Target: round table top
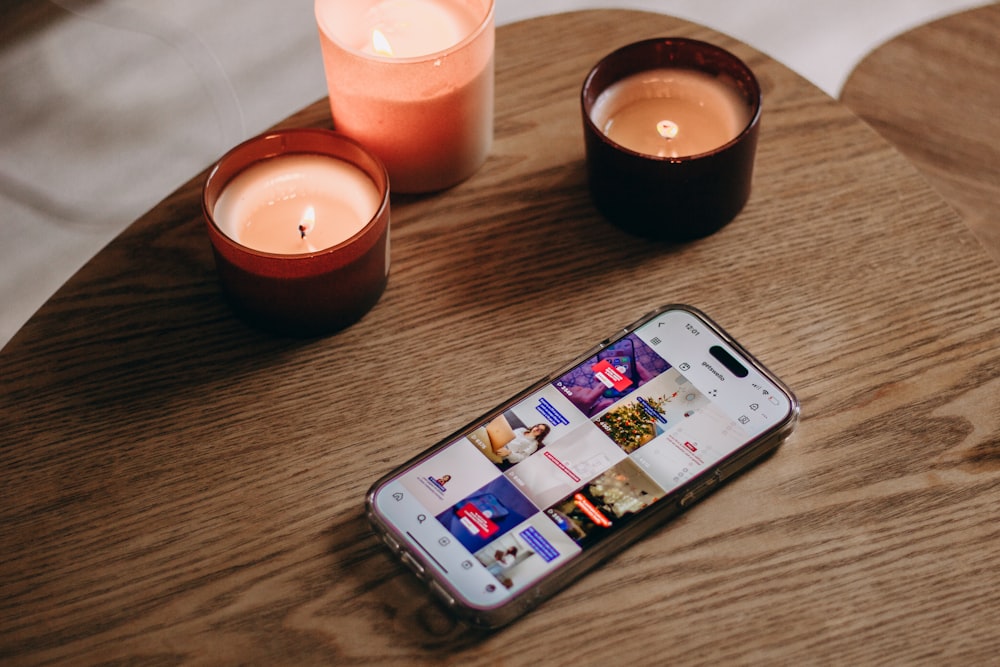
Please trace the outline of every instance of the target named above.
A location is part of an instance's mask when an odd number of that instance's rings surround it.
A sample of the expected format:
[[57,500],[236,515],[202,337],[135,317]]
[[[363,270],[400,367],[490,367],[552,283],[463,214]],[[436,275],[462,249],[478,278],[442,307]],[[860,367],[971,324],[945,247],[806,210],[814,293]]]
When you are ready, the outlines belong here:
[[993,257],[1000,262],[1000,112],[1000,44],[1000,4],[992,4],[958,13],[919,27],[890,40],[865,57],[851,73],[841,93],[841,101],[882,134],[917,167],[946,200],[953,204]]
[[[201,172],[133,224],[60,289],[0,353],[1,588],[0,655],[13,662],[139,662],[483,664],[679,662],[882,663],[927,660],[983,662],[1000,654],[1000,553],[996,548],[1000,374],[998,269],[954,211],[898,152],[839,103],[770,58],[714,31],[658,14],[605,9],[544,17],[497,29],[495,145],[485,167],[463,184],[437,195],[393,198],[392,275],[382,300],[361,322],[334,336],[294,341],[261,333],[234,317],[221,296],[200,209]],[[683,301],[704,309],[794,389],[803,403],[803,418],[793,436],[769,459],[516,623],[492,635],[451,623],[408,571],[372,537],[363,515],[363,495],[376,478],[657,305]],[[596,60],[625,43],[668,34],[714,41],[745,59],[762,83],[765,103],[752,198],[735,222],[709,238],[677,247],[650,243],[621,233],[597,215],[587,194],[578,94],[583,78]],[[286,121],[285,126],[330,126],[328,107],[322,99]]]

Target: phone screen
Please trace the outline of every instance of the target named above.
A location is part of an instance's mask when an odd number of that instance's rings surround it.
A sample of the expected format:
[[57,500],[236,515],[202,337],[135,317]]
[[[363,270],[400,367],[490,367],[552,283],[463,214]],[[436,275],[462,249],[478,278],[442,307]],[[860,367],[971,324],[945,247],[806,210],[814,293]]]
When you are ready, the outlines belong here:
[[689,310],[665,310],[605,346],[600,352],[553,378],[529,394],[458,435],[436,451],[381,482],[370,495],[372,507],[399,541],[470,607],[488,609],[501,605],[623,529],[651,508],[758,437],[793,419],[794,398],[703,320]]

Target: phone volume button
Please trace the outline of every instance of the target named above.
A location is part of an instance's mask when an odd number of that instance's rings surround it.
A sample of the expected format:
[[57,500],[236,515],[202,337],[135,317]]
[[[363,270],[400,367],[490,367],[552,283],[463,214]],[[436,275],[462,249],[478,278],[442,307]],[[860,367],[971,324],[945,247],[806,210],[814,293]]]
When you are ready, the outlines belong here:
[[684,494],[679,502],[680,507],[687,508],[706,495],[716,486],[720,479],[720,471],[716,471],[697,487],[688,491]]
[[405,551],[400,551],[400,559],[419,577],[423,579],[426,573],[425,568],[411,554]]
[[449,607],[454,608],[456,604],[456,599],[436,581],[431,580],[428,585],[429,589]]
[[389,548],[392,552],[398,553],[401,551],[401,547],[399,543],[393,538],[388,534],[383,533],[381,537],[383,541]]

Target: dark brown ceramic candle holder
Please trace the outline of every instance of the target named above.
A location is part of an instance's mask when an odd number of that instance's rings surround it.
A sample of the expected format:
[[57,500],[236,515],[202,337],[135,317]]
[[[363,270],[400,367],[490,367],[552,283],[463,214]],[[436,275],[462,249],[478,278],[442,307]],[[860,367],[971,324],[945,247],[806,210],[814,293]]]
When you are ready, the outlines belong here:
[[[681,242],[704,237],[724,227],[742,210],[750,195],[761,108],[761,89],[752,71],[736,56],[711,44],[685,38],[659,38],[634,43],[612,52],[595,65],[583,83],[581,97],[589,187],[596,207],[612,223],[633,234],[655,240]],[[615,131],[638,121],[632,110],[655,99],[687,96],[700,105],[704,116],[691,115],[688,122],[674,122],[669,111],[652,120],[647,116],[637,144],[626,133],[621,140],[611,138]],[[713,105],[727,107],[732,132],[713,143],[693,144],[691,155],[673,148],[697,128],[717,122],[707,119]],[[702,99],[684,87],[717,87],[721,96]],[[676,79],[674,72],[693,79],[691,84]],[[628,90],[646,86],[647,90]]]
[[[266,133],[237,146],[220,159],[211,170],[204,186],[203,209],[221,283],[234,309],[254,323],[266,329],[288,335],[309,336],[335,332],[357,321],[375,305],[386,287],[389,271],[389,227],[390,213],[388,176],[381,162],[357,142],[334,132],[318,129],[295,129]],[[374,186],[370,194],[372,215],[359,218],[358,231],[331,246],[303,253],[285,254],[254,249],[235,240],[232,224],[216,220],[219,198],[237,176],[254,166],[283,157],[301,155],[335,158],[358,178],[368,177]],[[358,189],[318,178],[304,193],[292,192],[290,196],[314,196],[328,185],[351,193]],[[302,239],[306,238],[307,225],[302,225]]]

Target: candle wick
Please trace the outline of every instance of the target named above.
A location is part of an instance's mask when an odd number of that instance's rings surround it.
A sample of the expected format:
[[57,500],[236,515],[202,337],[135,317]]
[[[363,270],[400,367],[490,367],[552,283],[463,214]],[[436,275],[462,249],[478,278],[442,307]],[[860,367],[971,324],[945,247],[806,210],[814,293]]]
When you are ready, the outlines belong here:
[[307,231],[307,229],[306,225],[302,224],[301,223],[298,227],[302,239],[305,239]]
[[676,138],[679,132],[679,127],[675,122],[668,120],[662,120],[657,123],[656,129],[658,133],[663,139],[670,140]]

